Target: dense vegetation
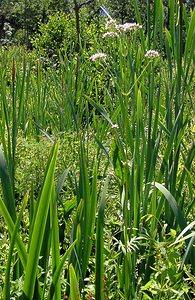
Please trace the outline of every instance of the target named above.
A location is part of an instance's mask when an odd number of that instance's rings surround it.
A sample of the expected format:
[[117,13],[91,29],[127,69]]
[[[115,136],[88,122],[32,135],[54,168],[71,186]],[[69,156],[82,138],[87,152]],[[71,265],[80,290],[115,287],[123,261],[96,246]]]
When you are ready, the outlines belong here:
[[1,26],[0,67],[0,174],[1,182],[0,201],[0,299],[72,299],[124,299],[128,300],[161,299],[195,299],[195,232],[194,161],[195,153],[194,86],[195,12],[190,1],[103,1],[13,1],[1,0],[0,5]]

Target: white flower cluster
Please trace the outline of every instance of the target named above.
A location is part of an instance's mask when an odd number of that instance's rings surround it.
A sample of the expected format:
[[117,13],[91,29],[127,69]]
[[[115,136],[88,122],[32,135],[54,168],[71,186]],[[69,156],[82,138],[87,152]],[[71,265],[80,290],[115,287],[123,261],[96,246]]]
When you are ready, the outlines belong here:
[[[116,20],[112,19],[108,20],[105,26],[105,27],[108,31],[103,34],[102,36],[103,38],[112,37],[117,37],[121,32],[134,31],[135,31],[142,28],[142,26],[137,23],[133,23],[117,24]],[[93,54],[90,58],[91,61],[95,61],[100,59],[104,59],[108,56],[106,54],[102,53],[95,53],[97,54]],[[109,30],[111,29],[112,31]],[[146,56],[147,58],[147,53]]]
[[107,29],[111,27],[115,27],[116,29],[117,24],[116,20],[112,19],[110,20],[108,20],[105,25],[106,30]]
[[122,32],[131,31],[135,31],[142,28],[142,25],[138,25],[140,24],[134,22],[132,23],[117,24],[116,20],[112,19],[108,21],[107,22],[105,26],[106,29],[113,28],[114,28],[118,31],[124,31]]
[[93,54],[90,58],[91,61],[96,61],[98,59],[104,59],[108,56],[106,54],[102,53],[95,53],[97,54]]
[[159,51],[153,50],[148,50],[145,55],[146,58],[153,59],[158,57],[161,55],[157,52]]
[[118,33],[117,32],[109,31],[105,33],[101,36],[104,38],[109,37],[117,37],[118,35]]
[[135,23],[127,23],[118,25],[118,29],[125,32],[128,31],[135,31],[142,28],[142,25],[138,25],[140,24],[133,22]]

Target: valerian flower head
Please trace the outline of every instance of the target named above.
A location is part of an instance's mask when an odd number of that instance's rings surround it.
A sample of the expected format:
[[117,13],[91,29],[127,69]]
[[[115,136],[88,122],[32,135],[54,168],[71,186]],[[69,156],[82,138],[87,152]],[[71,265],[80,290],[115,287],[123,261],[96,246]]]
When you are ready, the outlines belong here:
[[116,29],[117,23],[115,19],[110,19],[112,20],[108,20],[105,25],[106,30],[107,29],[111,27],[115,27]]
[[151,59],[157,58],[161,55],[157,52],[159,51],[153,50],[148,50],[145,55],[145,57]]
[[90,58],[91,61],[96,61],[98,59],[104,59],[108,56],[106,54],[102,53],[95,53],[97,54],[93,54]]
[[142,26],[137,23],[133,22],[135,23],[127,23],[118,25],[118,29],[125,32],[128,31],[135,31],[142,28]]
[[110,37],[116,37],[119,35],[117,34],[119,33],[115,32],[109,31],[111,32],[107,32],[102,35],[103,38]]

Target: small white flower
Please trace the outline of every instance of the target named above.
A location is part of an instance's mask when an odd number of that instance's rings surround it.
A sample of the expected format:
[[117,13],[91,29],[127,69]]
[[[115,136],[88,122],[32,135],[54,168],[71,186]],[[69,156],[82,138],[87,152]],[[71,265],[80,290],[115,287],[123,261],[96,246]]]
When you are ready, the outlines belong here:
[[102,53],[95,53],[97,54],[93,54],[90,58],[91,61],[94,61],[98,59],[104,59],[108,56],[106,54]]
[[108,29],[110,27],[116,27],[117,25],[117,24],[116,20],[112,19],[110,20],[108,20],[105,25],[105,28]]
[[112,128],[120,129],[118,128],[120,127],[116,124],[112,124]]
[[102,35],[103,38],[110,37],[115,37],[119,35],[115,32],[107,32]]
[[161,55],[157,52],[159,51],[153,50],[148,50],[145,55],[145,57],[151,59],[159,57]]

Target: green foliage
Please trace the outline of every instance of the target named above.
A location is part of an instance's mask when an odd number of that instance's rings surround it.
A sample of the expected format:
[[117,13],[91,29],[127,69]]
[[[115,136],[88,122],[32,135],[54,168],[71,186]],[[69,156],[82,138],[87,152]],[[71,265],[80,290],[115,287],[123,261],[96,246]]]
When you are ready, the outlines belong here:
[[[138,24],[121,24],[110,19],[112,24],[105,27],[99,23],[97,15],[93,18],[88,13],[89,6],[81,6],[79,11],[81,35],[78,39],[74,16],[58,12],[51,17],[48,23],[41,25],[39,35],[35,36],[36,50],[30,53],[22,49],[1,48],[0,91],[0,139],[1,143],[0,164],[1,189],[0,200],[0,211],[6,226],[1,226],[0,242],[6,253],[0,254],[2,272],[0,276],[1,291],[9,297],[34,299],[60,299],[69,297],[73,299],[168,299],[194,299],[194,207],[194,125],[191,119],[193,112],[194,56],[194,12],[189,12],[175,1],[171,1],[167,4],[161,0],[156,1],[152,11],[153,1],[147,1],[147,17],[145,26],[141,26],[145,10],[140,10],[141,2],[134,0],[132,4]],[[87,4],[88,0],[79,2]]]
[[33,33],[37,32],[39,22],[45,22],[48,20],[48,16],[54,12],[59,11],[68,11],[69,6],[67,0],[56,1],[54,0],[42,0],[38,1],[34,0],[30,1],[31,0],[22,0],[18,1],[2,0],[0,3],[0,18],[2,22],[1,26],[4,27],[0,31],[0,37],[3,42],[4,38],[5,30],[4,26],[7,22],[12,29],[12,33],[7,41],[8,42],[23,44],[30,46],[30,39]]
[[58,50],[69,49],[69,52],[73,51],[74,53],[77,36],[76,38],[75,19],[63,13],[61,13],[57,12],[54,16],[50,16],[48,21],[47,24],[42,24],[40,28],[40,33],[34,38],[33,42],[35,49],[40,52],[40,55],[42,55],[50,57],[54,54],[58,54]]
[[115,1],[108,1],[108,5],[110,9],[111,10],[109,10],[112,17],[117,19],[118,20],[122,23],[131,19],[132,17],[133,19],[132,8],[131,1],[127,0],[119,0]]
[[[45,24],[41,24],[39,29],[40,33],[37,34],[33,40],[33,44],[35,48],[38,55],[46,57],[52,58],[52,55],[58,55],[59,51],[63,54],[65,53],[69,57],[73,58],[75,56],[78,49],[77,41],[77,35],[75,21],[75,17],[64,13],[58,12],[52,16],[50,16],[48,22]],[[81,41],[82,47],[88,51],[90,51],[99,45],[99,36],[101,38],[101,25],[97,24],[95,21],[87,22],[84,17],[82,17],[80,27],[81,25]]]
[[71,263],[69,267],[70,279],[70,296],[72,300],[79,300],[81,299],[79,293],[79,288],[76,276],[76,274],[72,265]]
[[137,299],[151,299],[155,296],[155,299],[185,299],[185,295],[187,294],[193,297],[194,293],[190,286],[188,280],[190,279],[185,275],[188,273],[189,265],[184,268],[184,270],[180,269],[181,260],[180,256],[183,251],[183,243],[176,247],[171,246],[170,243],[176,233],[173,229],[171,232],[164,236],[164,240],[162,242],[156,243],[155,248],[155,261],[153,267],[154,272],[151,277],[150,281],[148,281],[145,285],[141,287],[141,291],[142,297]]

